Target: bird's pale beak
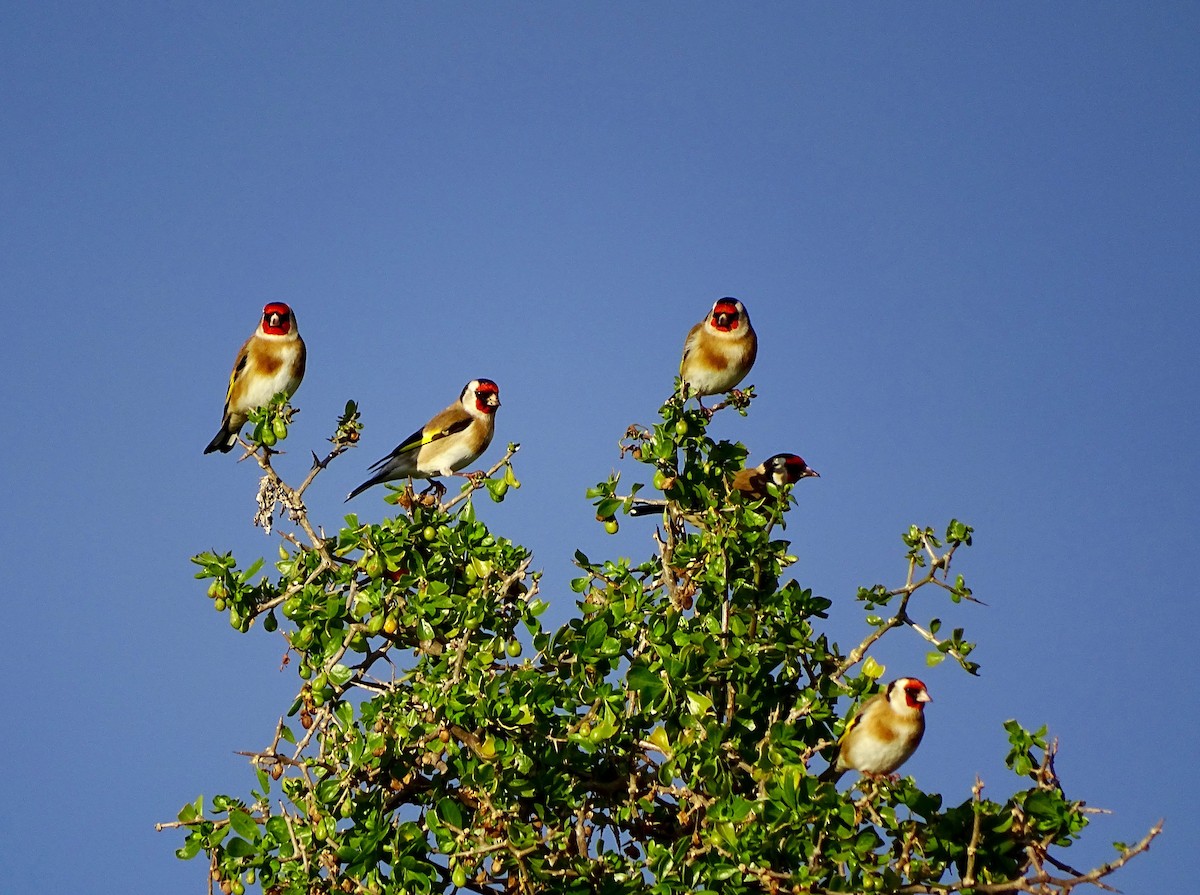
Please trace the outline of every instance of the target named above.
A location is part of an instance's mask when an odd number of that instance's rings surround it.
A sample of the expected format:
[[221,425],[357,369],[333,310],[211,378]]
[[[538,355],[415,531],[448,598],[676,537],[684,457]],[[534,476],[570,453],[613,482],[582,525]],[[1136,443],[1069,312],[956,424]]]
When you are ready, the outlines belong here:
[[810,468],[808,468],[801,474],[801,478],[808,477],[820,477],[820,474],[816,471]]
[[916,698],[917,702],[926,703],[932,702],[932,699],[929,695],[927,691],[922,691]]

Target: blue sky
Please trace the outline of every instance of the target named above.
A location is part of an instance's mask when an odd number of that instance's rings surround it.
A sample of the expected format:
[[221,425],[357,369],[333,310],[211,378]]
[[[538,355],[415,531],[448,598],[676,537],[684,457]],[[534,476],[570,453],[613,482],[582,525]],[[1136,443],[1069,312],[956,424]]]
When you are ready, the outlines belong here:
[[[284,473],[298,478],[348,397],[360,401],[366,427],[361,447],[323,474],[309,494],[314,518],[332,530],[366,467],[481,375],[501,384],[497,442],[520,441],[520,491],[479,511],[496,530],[535,549],[555,621],[571,616],[570,554],[646,556],[649,528],[628,520],[614,538],[597,526],[582,492],[617,465],[616,441],[630,422],[651,422],[675,375],[684,333],[723,294],[742,298],[761,337],[752,415],[717,417],[713,436],[746,441],[754,457],[798,451],[823,477],[802,484],[789,526],[801,582],[836,601],[829,630],[847,648],[864,634],[854,588],[903,580],[901,530],[961,518],[977,527],[976,544],[955,562],[987,606],[918,605],[978,640],[982,677],[924,665],[924,643],[904,633],[889,634],[877,655],[891,675],[920,673],[934,697],[925,744],[906,767],[924,787],[961,801],[978,772],[995,798],[1008,794],[1003,720],[1050,725],[1068,795],[1110,810],[1064,858],[1089,868],[1166,817],[1164,837],[1113,881],[1126,892],[1186,891],[1200,824],[1192,753],[1200,728],[1193,636],[1197,479],[1200,9],[1193,4],[1052,4],[258,4],[8,4],[1,13],[0,278],[8,337],[0,364],[9,435],[0,451],[8,526],[8,636],[0,666],[12,692],[0,742],[9,778],[0,808],[0,854],[13,892],[205,891],[205,866],[172,857],[181,837],[152,830],[197,793],[246,792],[253,777],[237,750],[263,747],[294,692],[275,637],[234,634],[192,578],[191,554],[231,548],[246,563],[277,548],[250,524],[256,475],[233,457],[200,455],[216,428],[229,364],[268,299],[292,303],[310,353]],[[380,518],[386,507],[374,491],[355,501],[362,518]]]

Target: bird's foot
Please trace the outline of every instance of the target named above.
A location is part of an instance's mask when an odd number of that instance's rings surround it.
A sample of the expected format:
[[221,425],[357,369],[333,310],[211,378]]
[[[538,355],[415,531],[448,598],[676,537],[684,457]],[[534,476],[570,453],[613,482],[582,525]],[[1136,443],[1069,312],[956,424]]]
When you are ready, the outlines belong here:
[[864,771],[860,771],[861,776],[865,779],[875,784],[885,783],[894,783],[898,781],[901,775],[898,773],[889,773],[891,774]]
[[423,496],[432,492],[434,496],[434,501],[439,501],[445,494],[447,490],[445,485],[435,478],[430,478],[428,486],[419,493]]
[[477,470],[472,472],[460,473],[455,474],[468,479],[473,489],[476,489],[482,486],[482,481],[486,479],[487,473],[483,470]]
[[749,386],[745,389],[735,388],[730,391],[724,405],[732,407],[742,415],[746,415],[746,411],[754,397],[754,386]]

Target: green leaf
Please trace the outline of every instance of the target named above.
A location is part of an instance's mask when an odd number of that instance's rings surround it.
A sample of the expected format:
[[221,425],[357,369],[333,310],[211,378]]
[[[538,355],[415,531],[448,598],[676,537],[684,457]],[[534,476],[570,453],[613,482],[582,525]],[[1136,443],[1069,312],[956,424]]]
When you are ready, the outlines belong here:
[[703,694],[693,691],[687,691],[686,695],[689,711],[694,715],[701,716],[711,712],[713,703],[711,698]]
[[202,817],[203,813],[203,796],[201,796],[191,803],[185,804],[178,814],[177,819],[181,822],[186,824],[191,823]]
[[654,672],[643,665],[636,665],[631,667],[627,676],[627,683],[632,689],[641,693],[646,700],[655,701],[666,690],[666,686],[660,674]]
[[243,838],[252,842],[259,838],[259,827],[251,817],[245,811],[238,809],[234,809],[230,813],[229,817],[230,823],[236,833]]
[[335,663],[327,672],[327,676],[330,683],[337,687],[343,687],[350,681],[354,674],[353,670],[341,663]]
[[608,629],[604,619],[597,619],[588,625],[585,635],[585,645],[590,650],[596,650],[603,642]]
[[239,580],[242,584],[248,582],[252,576],[260,570],[264,563],[263,558],[259,558],[248,568],[239,575]]
[[182,847],[175,852],[176,857],[181,860],[190,860],[198,854],[203,846],[203,843],[200,836],[189,836]]
[[234,837],[225,844],[225,849],[226,853],[235,858],[248,857],[257,853],[257,849],[254,845],[247,841],[238,837]]
[[623,501],[615,498],[607,498],[596,503],[596,515],[602,519],[606,519],[613,516],[622,505]]
[[437,804],[437,813],[442,821],[455,828],[460,829],[464,826],[463,817],[459,803],[453,799],[448,798],[440,800]]

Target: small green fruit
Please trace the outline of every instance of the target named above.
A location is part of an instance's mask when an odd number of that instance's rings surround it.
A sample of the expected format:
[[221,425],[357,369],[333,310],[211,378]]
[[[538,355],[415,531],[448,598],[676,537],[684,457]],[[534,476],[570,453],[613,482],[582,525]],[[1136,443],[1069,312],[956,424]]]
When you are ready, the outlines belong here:
[[689,430],[689,426],[687,421],[682,419],[676,422],[675,430],[676,436],[683,437],[687,435]]
[[619,522],[614,518],[610,518],[604,522],[605,531],[610,535],[618,533],[619,528]]

